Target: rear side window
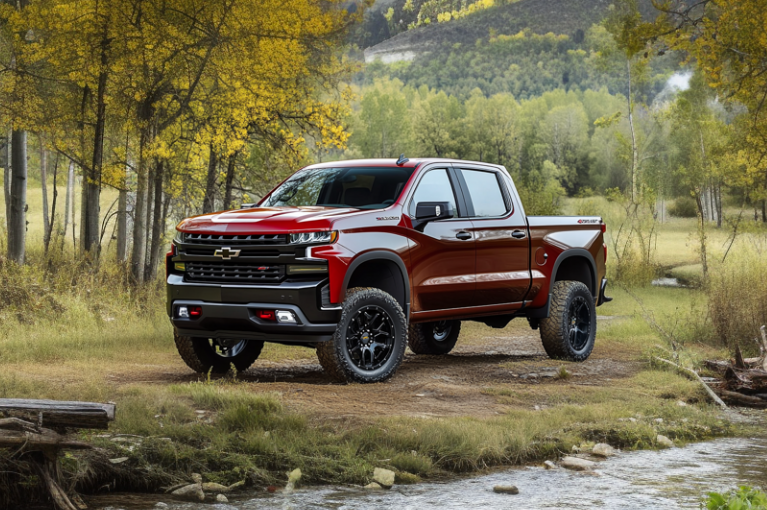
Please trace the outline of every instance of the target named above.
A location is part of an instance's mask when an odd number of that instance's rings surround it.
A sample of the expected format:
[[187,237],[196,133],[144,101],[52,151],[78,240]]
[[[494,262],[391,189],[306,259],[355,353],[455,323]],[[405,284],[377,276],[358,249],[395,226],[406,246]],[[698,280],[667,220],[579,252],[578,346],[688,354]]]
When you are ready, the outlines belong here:
[[471,198],[474,210],[474,217],[497,217],[505,215],[508,211],[507,205],[500,187],[499,181],[495,173],[483,171],[462,169],[460,170],[468,188],[468,192]]
[[409,213],[411,217],[415,217],[416,204],[422,202],[449,202],[452,208],[453,213],[457,216],[456,202],[454,193],[447,171],[442,169],[428,171],[419,182],[409,207]]

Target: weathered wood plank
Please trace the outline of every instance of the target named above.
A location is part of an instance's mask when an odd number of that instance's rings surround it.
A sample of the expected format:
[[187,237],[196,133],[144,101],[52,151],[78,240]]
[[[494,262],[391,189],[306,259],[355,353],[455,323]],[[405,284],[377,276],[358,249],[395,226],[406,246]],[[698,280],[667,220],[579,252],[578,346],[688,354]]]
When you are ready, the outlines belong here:
[[0,448],[17,447],[24,447],[28,450],[49,449],[56,451],[60,449],[90,449],[94,446],[83,442],[71,439],[65,436],[43,428],[39,433],[23,431],[0,430]]
[[29,420],[37,424],[42,412],[42,425],[49,427],[66,427],[100,429],[107,429],[109,422],[115,419],[115,405],[89,402],[60,401],[28,399],[0,399],[0,416],[21,417]]

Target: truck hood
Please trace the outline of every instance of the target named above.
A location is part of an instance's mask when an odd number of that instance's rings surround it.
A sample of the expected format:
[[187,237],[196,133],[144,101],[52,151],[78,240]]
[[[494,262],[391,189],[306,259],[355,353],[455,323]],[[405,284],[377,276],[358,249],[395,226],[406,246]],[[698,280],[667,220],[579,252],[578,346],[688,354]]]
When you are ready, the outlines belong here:
[[261,207],[250,209],[225,211],[188,218],[181,222],[177,227],[180,232],[193,233],[244,234],[263,233],[285,233],[330,230],[335,220],[351,215],[370,212],[352,208],[318,207]]

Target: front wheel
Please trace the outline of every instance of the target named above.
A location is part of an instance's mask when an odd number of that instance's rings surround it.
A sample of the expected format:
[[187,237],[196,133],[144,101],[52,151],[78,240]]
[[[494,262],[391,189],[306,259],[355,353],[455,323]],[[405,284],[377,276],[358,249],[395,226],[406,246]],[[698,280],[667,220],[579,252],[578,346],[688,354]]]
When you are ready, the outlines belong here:
[[384,381],[393,375],[402,362],[407,341],[407,323],[405,315],[399,303],[389,294],[379,289],[371,288],[355,288],[348,291],[336,330],[331,340],[319,343],[317,347],[317,353],[319,361],[324,370],[334,379],[347,382],[371,383]]
[[258,359],[264,345],[263,341],[232,339],[213,339],[198,337],[181,336],[174,331],[175,344],[179,353],[186,364],[194,371],[204,373],[211,371],[218,374],[228,372],[233,364],[238,371],[246,370]]
[[594,298],[586,285],[576,281],[559,281],[554,284],[551,295],[550,316],[540,321],[540,333],[543,346],[550,358],[579,362],[587,359],[593,350],[596,333],[596,314]]

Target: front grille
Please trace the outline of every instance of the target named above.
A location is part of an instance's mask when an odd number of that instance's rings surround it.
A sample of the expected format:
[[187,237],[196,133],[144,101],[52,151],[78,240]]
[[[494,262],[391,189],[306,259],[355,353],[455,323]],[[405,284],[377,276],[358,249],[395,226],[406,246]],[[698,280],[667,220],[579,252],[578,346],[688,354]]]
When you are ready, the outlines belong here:
[[[274,258],[279,257],[281,253],[278,249],[262,249],[256,248],[254,249],[242,248],[238,257],[251,257]],[[209,247],[199,246],[201,247],[186,248],[182,249],[183,254],[187,255],[208,256],[215,256],[216,251],[221,248],[214,246]]]
[[230,246],[253,245],[266,245],[287,244],[287,234],[235,235],[201,234],[188,233],[184,235],[183,243],[188,244]]
[[225,262],[186,262],[185,280],[191,282],[201,282],[244,284],[279,283],[285,275],[285,265],[268,265],[255,263],[251,264],[236,264]]

